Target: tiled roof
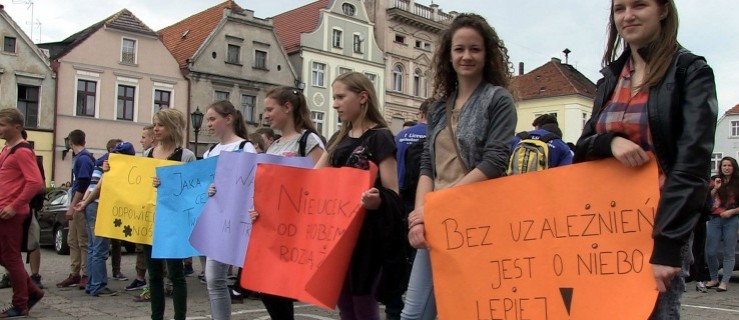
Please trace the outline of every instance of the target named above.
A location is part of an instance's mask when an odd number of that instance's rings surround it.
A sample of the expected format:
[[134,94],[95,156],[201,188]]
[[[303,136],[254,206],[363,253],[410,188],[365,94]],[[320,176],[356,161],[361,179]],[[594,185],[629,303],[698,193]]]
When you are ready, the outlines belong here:
[[216,27],[223,17],[224,9],[229,8],[234,11],[240,11],[244,10],[233,1],[229,0],[195,14],[170,26],[164,28],[158,31],[159,37],[165,46],[175,58],[181,68],[186,68],[187,59],[192,58],[195,53]]
[[726,115],[730,115],[739,114],[739,103],[732,108],[726,111],[725,114]]
[[309,33],[315,30],[318,25],[320,16],[320,9],[328,8],[329,0],[319,0],[298,8],[283,13],[273,17],[273,22],[275,30],[283,46],[288,54],[298,51],[300,47],[300,37],[302,33]]
[[528,73],[514,78],[513,83],[521,100],[525,100],[568,95],[582,95],[589,98],[594,98],[596,89],[596,85],[571,65],[562,63],[559,59],[553,58],[552,60]]
[[147,26],[127,9],[124,9],[111,16],[85,29],[78,32],[59,42],[40,44],[38,46],[49,50],[52,61],[61,57],[88,38],[92,34],[104,26],[110,28],[152,36],[156,36],[156,33]]

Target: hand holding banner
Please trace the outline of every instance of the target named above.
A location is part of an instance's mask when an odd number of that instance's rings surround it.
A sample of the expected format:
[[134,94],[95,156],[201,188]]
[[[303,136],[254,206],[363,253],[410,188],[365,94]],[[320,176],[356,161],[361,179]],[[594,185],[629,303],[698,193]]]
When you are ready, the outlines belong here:
[[626,168],[613,158],[508,177],[453,188],[432,193],[426,196],[425,213],[426,233],[430,246],[435,291],[440,319],[593,319],[647,319],[653,309],[657,295],[655,282],[649,262],[653,244],[651,233],[659,197],[657,169],[655,160],[639,168]]
[[328,309],[334,309],[345,278],[354,247],[364,219],[365,210],[361,206],[361,193],[370,188],[376,174],[376,166],[370,171],[348,168],[326,168],[311,170],[259,164],[257,172],[255,202],[259,217],[254,225],[244,267],[246,271],[240,282],[246,289],[292,298]]
[[310,158],[298,157],[281,157],[272,155],[237,152],[224,152],[219,155],[214,182],[217,192],[214,196],[208,199],[202,212],[196,223],[189,240],[191,245],[201,253],[217,261],[236,266],[242,266],[251,231],[251,221],[247,212],[253,207],[254,181],[257,163],[273,163],[298,167],[312,167],[312,162]]
[[156,189],[152,184],[152,179],[155,175],[155,167],[180,164],[180,162],[116,154],[111,154],[108,159],[111,170],[104,174],[104,180],[101,192],[95,228],[95,235],[114,239],[118,239],[136,243],[152,245],[153,225],[155,217]]
[[208,188],[213,182],[218,156],[179,165],[155,168],[161,183],[157,191],[157,198],[152,255],[153,258],[185,258],[202,255],[190,245],[189,238],[196,222],[208,198]]

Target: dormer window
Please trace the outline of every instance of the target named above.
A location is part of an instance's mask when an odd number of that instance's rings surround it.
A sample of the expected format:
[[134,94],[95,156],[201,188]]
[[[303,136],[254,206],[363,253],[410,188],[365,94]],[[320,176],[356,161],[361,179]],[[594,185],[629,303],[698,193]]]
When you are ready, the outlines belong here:
[[342,6],[342,10],[345,15],[350,16],[354,16],[356,12],[356,11],[355,7],[351,4],[347,3],[344,3]]

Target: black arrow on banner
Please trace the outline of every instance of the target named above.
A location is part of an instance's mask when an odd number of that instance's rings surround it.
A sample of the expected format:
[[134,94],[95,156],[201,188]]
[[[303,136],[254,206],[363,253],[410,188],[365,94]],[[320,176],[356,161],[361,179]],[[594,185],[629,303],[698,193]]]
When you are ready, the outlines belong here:
[[569,316],[570,314],[571,306],[574,288],[560,288],[560,292],[567,310],[568,314]]

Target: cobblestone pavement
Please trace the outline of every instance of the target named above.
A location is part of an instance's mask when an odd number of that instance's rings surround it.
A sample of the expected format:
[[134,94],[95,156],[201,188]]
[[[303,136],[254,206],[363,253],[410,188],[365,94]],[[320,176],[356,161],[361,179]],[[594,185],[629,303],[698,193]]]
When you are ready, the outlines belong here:
[[[131,299],[141,291],[123,291],[130,281],[109,280],[109,288],[120,291],[119,296],[107,297],[92,297],[75,288],[57,289],[54,284],[65,278],[69,272],[69,256],[56,255],[50,248],[42,248],[42,260],[41,273],[44,278],[42,282],[47,287],[45,297],[32,311],[29,318],[58,320],[77,319],[149,319],[149,303],[136,303]],[[728,292],[720,293],[713,291],[706,293],[695,292],[695,283],[690,283],[683,299],[682,319],[691,319],[732,320],[739,319],[739,272],[735,272]],[[200,283],[196,276],[187,278],[188,286],[188,319],[210,319],[210,312],[205,285]],[[243,304],[232,304],[233,319],[270,319],[262,303],[256,300],[244,300]],[[296,319],[339,319],[337,311],[321,309],[307,304],[296,303]],[[123,273],[133,279],[135,260],[135,255],[124,253],[122,260]],[[9,303],[12,293],[10,289],[0,290],[0,303]],[[165,316],[173,316],[171,299],[168,299]],[[195,258],[194,265],[197,274],[200,270],[199,261]]]

